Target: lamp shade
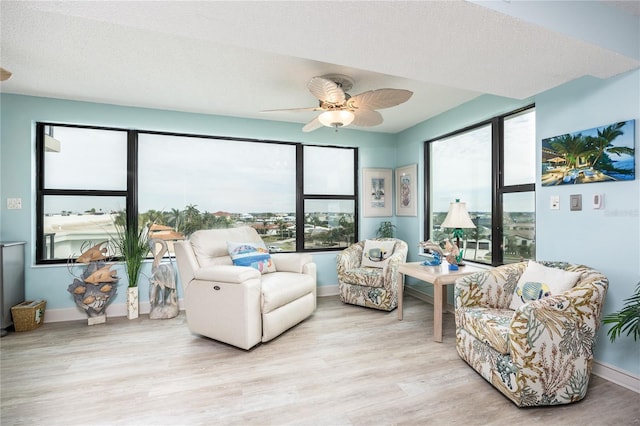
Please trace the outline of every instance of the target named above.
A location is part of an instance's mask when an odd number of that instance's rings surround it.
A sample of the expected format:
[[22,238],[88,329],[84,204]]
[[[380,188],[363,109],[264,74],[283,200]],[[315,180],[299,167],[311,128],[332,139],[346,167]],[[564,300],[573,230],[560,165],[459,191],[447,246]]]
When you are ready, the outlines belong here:
[[331,127],[341,127],[349,125],[355,119],[354,115],[351,111],[345,110],[333,110],[329,111],[325,111],[317,118],[324,126]]
[[446,218],[440,226],[446,228],[476,228],[470,217],[466,207],[466,203],[458,201],[460,200],[456,198],[456,202],[451,202]]

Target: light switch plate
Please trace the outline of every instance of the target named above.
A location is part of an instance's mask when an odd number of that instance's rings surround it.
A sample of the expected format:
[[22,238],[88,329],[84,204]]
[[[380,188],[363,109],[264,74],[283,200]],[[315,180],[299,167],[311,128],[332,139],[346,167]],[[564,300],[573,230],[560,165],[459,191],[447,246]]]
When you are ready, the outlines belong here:
[[582,198],[581,194],[574,194],[570,195],[570,210],[573,211],[578,211],[582,210]]
[[7,209],[21,209],[22,207],[22,202],[21,198],[7,198]]

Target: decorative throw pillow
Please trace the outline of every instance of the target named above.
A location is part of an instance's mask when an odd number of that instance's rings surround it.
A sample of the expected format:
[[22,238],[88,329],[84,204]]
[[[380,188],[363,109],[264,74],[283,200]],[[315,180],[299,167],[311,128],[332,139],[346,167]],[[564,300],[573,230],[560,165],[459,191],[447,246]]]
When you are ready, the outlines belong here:
[[527,303],[534,300],[538,300],[552,295],[556,295],[572,288],[580,277],[580,273],[545,266],[530,260],[528,265],[517,284],[509,307],[514,310]]
[[253,242],[242,243],[236,242],[227,242],[228,252],[234,265],[239,266],[247,266],[252,267],[258,270],[263,274],[270,272],[275,272],[275,266],[267,248],[264,244]]
[[364,246],[361,264],[362,267],[370,267],[383,268],[388,262],[388,258],[393,254],[393,250],[395,245],[395,241],[384,241],[366,240]]

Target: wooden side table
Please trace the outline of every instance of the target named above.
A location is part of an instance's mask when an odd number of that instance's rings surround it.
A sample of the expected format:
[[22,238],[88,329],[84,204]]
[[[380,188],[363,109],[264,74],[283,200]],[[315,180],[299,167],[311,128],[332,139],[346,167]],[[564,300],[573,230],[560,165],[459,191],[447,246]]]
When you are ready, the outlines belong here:
[[[426,266],[419,262],[404,263],[399,266],[398,273],[406,276],[410,276],[434,285],[434,324],[433,339],[437,342],[442,342],[442,322],[443,312],[446,306],[446,285],[453,284],[457,278],[477,272],[487,271],[486,269],[474,266],[468,264],[456,271],[450,271],[447,264],[444,260],[440,266]],[[398,320],[403,320],[403,305],[404,283],[403,277],[399,276],[400,284],[398,291]]]

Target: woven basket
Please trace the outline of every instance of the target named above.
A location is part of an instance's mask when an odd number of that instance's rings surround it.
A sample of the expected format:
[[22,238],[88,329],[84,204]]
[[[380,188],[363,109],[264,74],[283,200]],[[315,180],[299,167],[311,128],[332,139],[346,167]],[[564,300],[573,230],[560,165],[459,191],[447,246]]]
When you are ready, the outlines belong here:
[[11,308],[11,312],[13,319],[14,327],[16,332],[29,331],[40,327],[44,321],[44,317],[46,305],[46,301],[25,301]]

